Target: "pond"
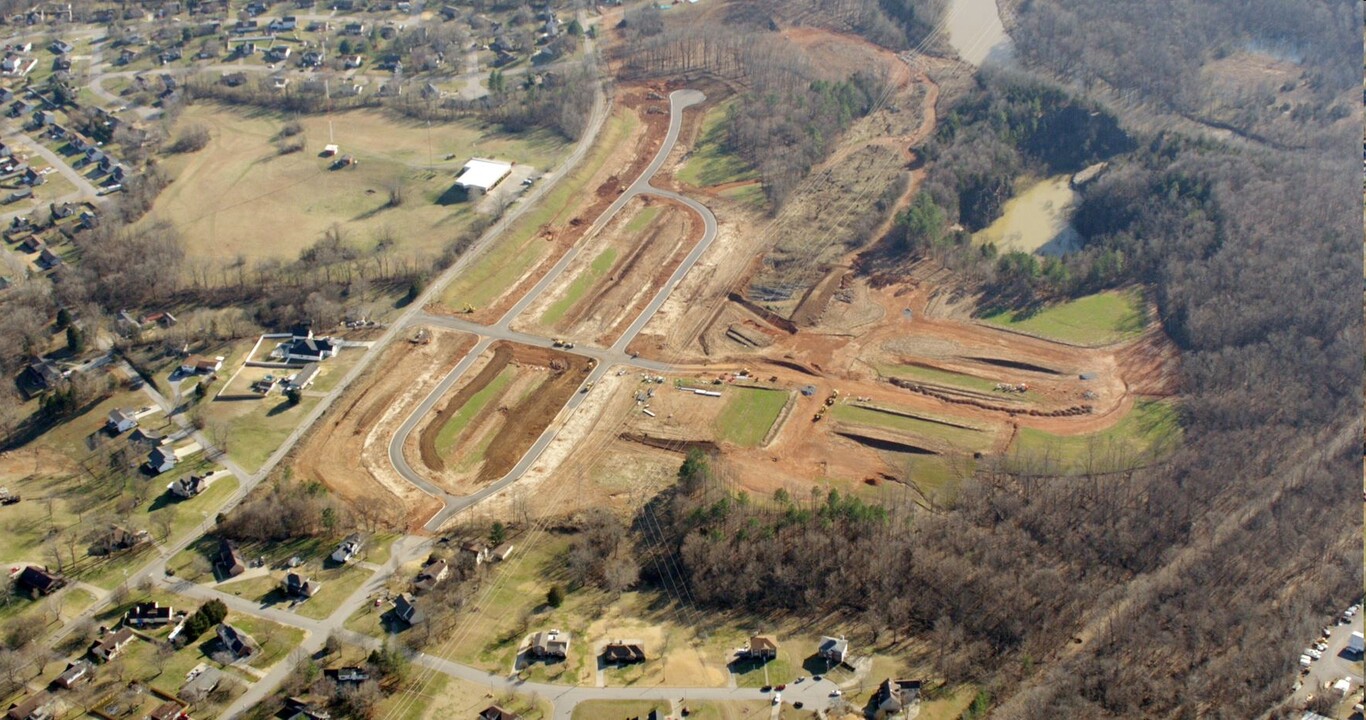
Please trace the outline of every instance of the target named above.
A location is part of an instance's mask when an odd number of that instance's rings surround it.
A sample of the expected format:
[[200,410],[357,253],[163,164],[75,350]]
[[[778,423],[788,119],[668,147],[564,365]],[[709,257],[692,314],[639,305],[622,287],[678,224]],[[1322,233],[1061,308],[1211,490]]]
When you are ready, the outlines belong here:
[[1080,249],[1080,237],[1069,222],[1080,195],[1070,185],[1070,175],[1063,174],[1035,182],[1005,204],[1003,215],[988,227],[975,234],[974,242],[980,243],[993,242],[1001,253],[1012,251],[1032,252],[1044,255],[1060,255]]
[[1010,67],[1014,65],[1014,48],[1002,22],[996,0],[952,0],[947,15],[947,29],[949,42],[962,59],[972,65],[979,67],[985,64]]

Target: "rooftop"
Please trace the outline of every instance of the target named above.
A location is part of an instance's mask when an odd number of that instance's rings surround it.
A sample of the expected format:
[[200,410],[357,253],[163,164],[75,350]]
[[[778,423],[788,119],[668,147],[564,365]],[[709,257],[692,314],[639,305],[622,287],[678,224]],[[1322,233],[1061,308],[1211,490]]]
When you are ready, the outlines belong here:
[[510,173],[512,168],[511,164],[493,160],[475,158],[467,162],[458,178],[458,183],[463,187],[468,188],[472,187],[484,190],[490,189]]

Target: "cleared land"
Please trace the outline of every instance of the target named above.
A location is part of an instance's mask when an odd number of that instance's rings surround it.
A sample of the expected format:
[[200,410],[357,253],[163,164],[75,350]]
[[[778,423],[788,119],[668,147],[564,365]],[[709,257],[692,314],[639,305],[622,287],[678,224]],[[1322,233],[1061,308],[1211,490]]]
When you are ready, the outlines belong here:
[[1062,436],[1031,428],[1021,428],[1010,450],[1018,457],[1040,459],[1046,457],[1060,465],[1064,470],[1078,472],[1090,467],[1105,469],[1128,467],[1149,453],[1158,452],[1180,437],[1179,409],[1169,401],[1139,400],[1131,411],[1112,427],[1100,432],[1082,435]]
[[[474,123],[452,122],[431,129],[418,121],[398,119],[376,110],[360,110],[297,119],[304,131],[284,141],[306,141],[303,151],[281,155],[276,143],[287,118],[264,111],[245,112],[213,103],[197,103],[184,110],[178,127],[201,124],[209,128],[212,141],[200,152],[169,157],[163,162],[175,181],[159,196],[147,220],[167,219],[180,229],[190,256],[230,260],[238,257],[292,259],[335,224],[358,247],[369,249],[382,229],[396,239],[399,253],[413,256],[438,253],[443,245],[469,226],[476,214],[472,202],[456,201],[451,191],[456,173],[470,156],[488,156],[546,169],[567,149],[565,141],[546,132],[512,135],[479,129]],[[334,159],[318,157],[323,146],[332,141],[359,163],[343,170],[329,170]],[[389,187],[402,185],[406,200],[398,207],[389,207]]]
[[1031,314],[1009,311],[990,314],[981,318],[988,323],[1053,340],[1084,346],[1100,346],[1135,338],[1142,332],[1147,322],[1141,295],[1136,291],[1109,291],[1050,306]]
[[718,439],[744,447],[752,447],[761,444],[790,398],[787,392],[776,390],[736,387],[729,391],[716,425]]
[[741,159],[725,148],[726,130],[724,122],[731,103],[723,102],[708,109],[701,122],[698,139],[684,164],[676,171],[675,176],[680,181],[694,186],[703,187],[753,179],[757,177],[757,172]]

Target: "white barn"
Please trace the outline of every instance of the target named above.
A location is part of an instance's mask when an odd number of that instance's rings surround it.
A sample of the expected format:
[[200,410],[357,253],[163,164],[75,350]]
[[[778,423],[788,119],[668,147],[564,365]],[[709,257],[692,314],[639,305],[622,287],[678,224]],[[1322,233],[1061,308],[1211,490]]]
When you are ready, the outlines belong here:
[[488,192],[511,173],[512,168],[511,164],[493,160],[474,158],[466,163],[457,179],[457,184],[471,194],[480,194]]

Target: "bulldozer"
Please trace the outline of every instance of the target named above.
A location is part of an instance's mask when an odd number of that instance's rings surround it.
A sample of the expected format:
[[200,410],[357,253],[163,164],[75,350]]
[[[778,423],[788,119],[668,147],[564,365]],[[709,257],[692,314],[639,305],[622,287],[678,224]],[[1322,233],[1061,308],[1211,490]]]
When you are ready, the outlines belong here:
[[466,303],[462,308],[461,312],[465,314],[469,314],[474,313],[476,309],[473,305]]

